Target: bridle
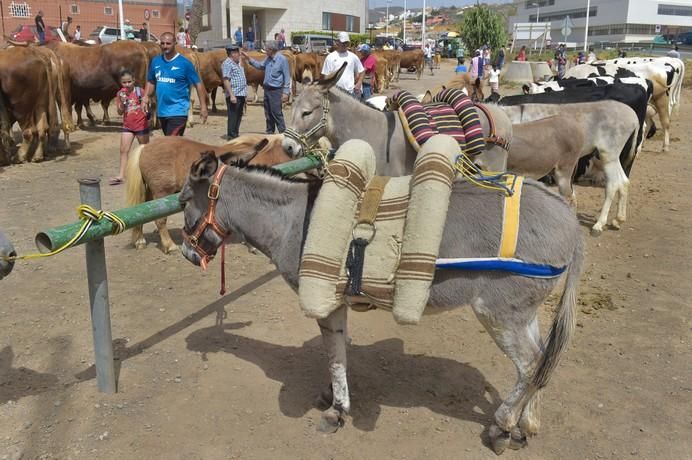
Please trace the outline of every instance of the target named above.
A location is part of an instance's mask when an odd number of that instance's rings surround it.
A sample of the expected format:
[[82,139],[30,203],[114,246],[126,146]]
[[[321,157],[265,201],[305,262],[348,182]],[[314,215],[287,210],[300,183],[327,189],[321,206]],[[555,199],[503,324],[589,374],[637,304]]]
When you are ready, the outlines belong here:
[[[228,166],[222,163],[219,167],[208,190],[207,195],[209,200],[208,207],[204,215],[196,222],[192,228],[184,227],[183,231],[185,239],[200,258],[200,264],[205,270],[208,263],[215,256],[216,251],[230,233],[222,228],[216,219],[216,207],[220,194],[220,186],[221,180]],[[223,240],[221,244],[215,246],[209,243],[209,241],[203,238],[204,234],[208,227],[212,230]]]
[[510,141],[501,137],[497,136],[494,119],[488,108],[481,104],[475,104],[476,108],[480,109],[484,114],[488,121],[489,125],[489,135],[486,137],[484,137],[486,144],[490,144],[495,145],[500,147],[506,151],[509,151],[510,145]]
[[[306,132],[302,134],[291,128],[286,129],[283,134],[296,142],[301,146],[301,150],[304,154],[315,146],[319,137],[317,135],[322,129],[326,133],[328,122],[328,116],[330,109],[330,104],[327,94],[322,99],[322,116],[320,120],[316,125]],[[315,140],[310,143],[310,141],[314,136]]]

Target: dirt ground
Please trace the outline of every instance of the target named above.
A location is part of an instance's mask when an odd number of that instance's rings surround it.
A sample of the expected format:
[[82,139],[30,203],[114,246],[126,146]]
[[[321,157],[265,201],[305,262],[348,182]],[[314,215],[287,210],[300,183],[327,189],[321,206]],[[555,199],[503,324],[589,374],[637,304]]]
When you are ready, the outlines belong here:
[[[351,313],[350,379],[353,408],[346,426],[331,436],[315,432],[320,415],[314,401],[329,381],[317,323],[302,316],[295,297],[266,258],[237,245],[229,247],[227,266],[231,292],[219,298],[219,261],[204,274],[176,253],[166,257],[157,247],[153,223],[145,226],[149,247],[137,252],[130,244],[130,233],[106,239],[113,336],[117,354],[118,393],[111,395],[97,392],[83,247],[75,248],[55,257],[18,263],[11,275],[0,282],[0,459],[164,458],[168,459],[395,458],[400,459],[495,458],[484,442],[493,412],[516,378],[514,368],[467,309],[426,317],[418,327],[399,327],[387,312]],[[600,208],[603,189],[579,187],[577,193],[588,255],[580,292],[580,312],[575,338],[543,396],[542,432],[523,450],[505,452],[506,459],[692,458],[692,394],[689,302],[692,292],[692,212],[687,191],[692,169],[692,90],[683,92],[683,105],[672,126],[672,151],[662,154],[660,134],[646,144],[631,177],[628,221],[620,231],[607,230],[600,238],[589,237],[588,228]],[[73,221],[78,200],[78,177],[102,177],[103,209],[118,209],[124,205],[124,186],[107,186],[107,179],[117,173],[119,128],[115,123],[74,133],[72,154],[55,156],[42,163],[0,168],[0,226],[22,254],[33,250],[33,235],[42,229]],[[219,144],[225,131],[225,116],[218,114],[185,133],[192,138]],[[417,93],[447,80],[453,73],[450,63],[419,81],[402,73],[401,86]],[[262,131],[264,126],[262,107],[252,105],[240,131]],[[174,238],[180,243],[181,215],[171,218]],[[552,317],[548,307],[540,318],[545,326]]]

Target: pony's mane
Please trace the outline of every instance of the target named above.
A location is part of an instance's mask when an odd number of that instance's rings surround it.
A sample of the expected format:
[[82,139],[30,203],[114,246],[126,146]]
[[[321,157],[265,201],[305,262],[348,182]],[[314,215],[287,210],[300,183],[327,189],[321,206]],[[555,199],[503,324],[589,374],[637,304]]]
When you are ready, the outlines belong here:
[[311,183],[315,181],[314,179],[304,179],[288,175],[272,167],[264,165],[252,165],[246,160],[239,159],[230,162],[228,165],[241,171],[251,173],[251,174],[262,175],[278,179],[282,182],[295,183]]

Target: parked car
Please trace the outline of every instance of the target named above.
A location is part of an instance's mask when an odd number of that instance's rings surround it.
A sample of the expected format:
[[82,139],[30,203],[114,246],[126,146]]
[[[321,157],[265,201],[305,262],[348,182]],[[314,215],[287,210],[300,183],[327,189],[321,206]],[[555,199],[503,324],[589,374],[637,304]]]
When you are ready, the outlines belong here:
[[[14,31],[10,33],[10,40],[22,42],[39,41],[38,34],[35,25],[19,25]],[[46,29],[45,38],[46,42],[53,41],[61,41],[61,40],[56,27],[51,27],[47,26]]]
[[[87,39],[92,40],[97,43],[104,44],[111,43],[120,39],[120,29],[115,27],[108,26],[102,25],[104,26],[99,26],[90,33]],[[135,39],[134,31],[131,30],[126,33],[128,39]]]
[[334,40],[331,35],[305,34],[307,35],[293,35],[291,39],[292,41],[292,47],[295,51],[307,53],[307,52],[326,53],[330,51],[334,44]]

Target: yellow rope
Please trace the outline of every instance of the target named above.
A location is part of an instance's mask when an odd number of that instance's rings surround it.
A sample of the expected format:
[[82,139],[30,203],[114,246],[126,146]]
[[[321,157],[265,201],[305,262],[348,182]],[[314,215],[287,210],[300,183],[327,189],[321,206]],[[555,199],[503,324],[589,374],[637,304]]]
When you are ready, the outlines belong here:
[[2,258],[7,261],[14,260],[27,260],[52,256],[57,254],[77,244],[90,228],[94,222],[97,222],[104,218],[110,221],[113,225],[112,235],[121,233],[125,230],[126,224],[120,217],[109,211],[97,210],[88,205],[83,204],[77,207],[77,212],[79,219],[84,221],[76,234],[70,240],[60,247],[48,253],[34,253],[21,256],[3,256]]
[[467,180],[474,185],[483,188],[492,190],[501,191],[507,196],[511,196],[513,193],[516,175],[510,173],[494,172],[485,171],[478,168],[468,156],[462,152],[455,163],[454,168]]

